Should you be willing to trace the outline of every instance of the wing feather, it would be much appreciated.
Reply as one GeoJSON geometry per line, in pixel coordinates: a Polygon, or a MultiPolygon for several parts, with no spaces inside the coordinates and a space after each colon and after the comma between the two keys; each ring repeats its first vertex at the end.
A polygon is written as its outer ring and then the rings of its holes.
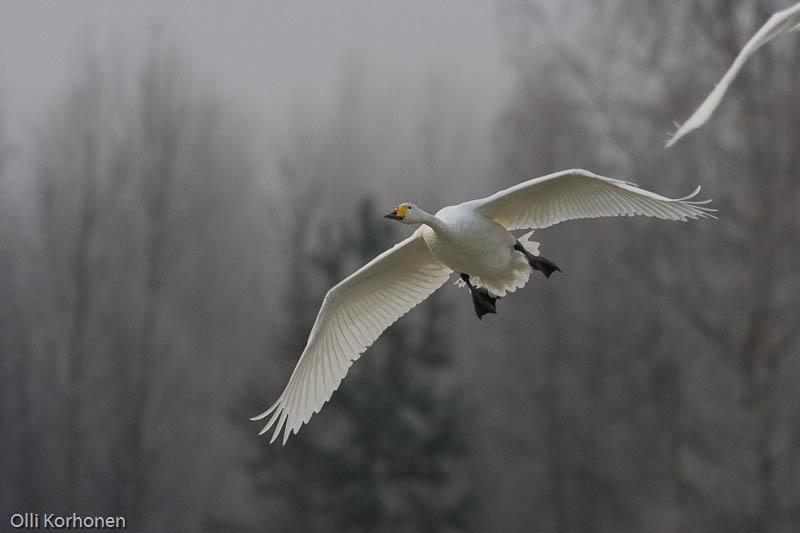
{"type": "Polygon", "coordinates": [[[573,169],[555,173],[530,180],[494,194],[486,198],[461,204],[472,208],[509,229],[545,228],[566,220],[598,217],[644,215],[670,220],[685,220],[691,218],[712,217],[713,209],[702,206],[708,201],[695,201],[691,199],[700,191],[699,187],[690,195],[674,200],[640,188],[632,183],[605,177],[580,169],[573,169]]]}
{"type": "Polygon", "coordinates": [[[452,271],[433,257],[421,236],[421,231],[417,230],[413,235],[380,255],[328,291],[324,299],[304,350],[284,390],[278,399],[269,409],[251,420],[261,420],[272,414],[260,435],[275,427],[270,442],[274,442],[283,430],[283,444],[329,400],[354,361],[394,322],[425,299],[448,279],[452,271]]]}
{"type": "Polygon", "coordinates": [[[728,88],[747,60],[764,44],[785,31],[796,31],[800,25],[796,25],[789,29],[788,28],[797,22],[800,15],[800,2],[798,4],[775,13],[766,22],[751,38],[742,49],[724,75],[705,99],[689,118],[679,128],[666,143],[666,147],[671,147],[682,137],[689,132],[702,126],[709,118],[721,101],[728,88]]]}

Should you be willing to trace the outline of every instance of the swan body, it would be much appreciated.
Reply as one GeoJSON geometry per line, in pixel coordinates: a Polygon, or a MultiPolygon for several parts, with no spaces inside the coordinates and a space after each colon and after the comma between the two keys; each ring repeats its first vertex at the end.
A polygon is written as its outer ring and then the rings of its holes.
{"type": "Polygon", "coordinates": [[[461,282],[469,288],[478,317],[495,311],[494,303],[497,298],[524,286],[535,269],[548,276],[559,268],[539,255],[537,243],[528,239],[532,232],[516,238],[509,230],[527,228],[539,230],[569,219],[640,215],[680,221],[713,216],[705,201],[692,200],[700,189],[685,197],[672,199],[644,190],[630,183],[601,176],[575,168],[526,181],[485,198],[443,208],[433,216],[411,203],[402,204],[386,217],[404,224],[421,225],[412,235],[381,254],[329,290],[323,301],[305,347],[284,391],[271,407],[251,420],[259,420],[270,417],[260,434],[275,428],[270,442],[274,442],[283,430],[283,444],[328,401],[353,363],[389,326],[445,283],[453,272],[459,273],[461,282]]]}
{"type": "Polygon", "coordinates": [[[434,226],[423,225],[421,236],[433,256],[453,271],[461,273],[468,273],[475,283],[484,287],[495,296],[502,297],[526,284],[532,271],[526,257],[513,249],[516,240],[510,232],[493,220],[460,206],[449,206],[437,212],[435,216],[439,223],[434,226]]]}
{"type": "Polygon", "coordinates": [[[702,126],[709,118],[721,101],[728,88],[743,66],[747,59],[755,53],[757,49],[780,34],[788,31],[793,32],[800,30],[800,2],[793,6],[774,13],[767,21],[751,38],[744,46],[722,78],[702,103],[686,121],[678,129],[666,143],[666,147],[671,147],[682,137],[691,131],[702,126]]]}

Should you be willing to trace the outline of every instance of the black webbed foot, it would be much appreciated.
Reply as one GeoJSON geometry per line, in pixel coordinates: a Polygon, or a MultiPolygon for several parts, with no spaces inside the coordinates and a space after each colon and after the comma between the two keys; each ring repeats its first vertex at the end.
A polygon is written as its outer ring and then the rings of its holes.
{"type": "Polygon", "coordinates": [[[467,274],[462,273],[461,278],[466,284],[470,291],[473,301],[474,308],[479,319],[482,319],[482,316],[486,314],[496,314],[496,300],[499,298],[491,296],[487,289],[483,287],[477,288],[472,285],[467,274]]]}
{"type": "Polygon", "coordinates": [[[482,287],[475,289],[472,293],[474,308],[479,319],[482,319],[483,314],[496,314],[496,303],[497,297],[492,297],[486,289],[482,287]]]}
{"type": "Polygon", "coordinates": [[[531,254],[517,241],[514,246],[514,250],[522,252],[526,257],[530,265],[533,269],[542,272],[548,279],[554,271],[561,272],[560,268],[553,262],[541,256],[535,256],[531,254]]]}

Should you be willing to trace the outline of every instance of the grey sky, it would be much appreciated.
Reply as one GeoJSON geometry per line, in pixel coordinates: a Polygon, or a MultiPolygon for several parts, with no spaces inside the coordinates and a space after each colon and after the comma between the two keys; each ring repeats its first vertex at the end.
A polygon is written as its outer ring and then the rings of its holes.
{"type": "Polygon", "coordinates": [[[365,66],[365,77],[371,86],[386,84],[400,98],[414,98],[432,73],[443,70],[450,85],[462,85],[477,115],[489,118],[500,103],[510,76],[510,70],[500,62],[500,44],[495,3],[442,1],[375,2],[354,0],[343,2],[244,1],[228,2],[186,0],[122,2],[112,1],[81,1],[59,2],[0,0],[0,99],[13,126],[36,118],[41,108],[59,94],[80,56],[81,45],[90,42],[118,44],[135,56],[145,43],[149,23],[162,22],[202,74],[211,77],[221,89],[238,99],[247,99],[247,109],[255,110],[265,121],[284,120],[297,94],[323,102],[340,80],[346,58],[355,57],[365,66]]]}

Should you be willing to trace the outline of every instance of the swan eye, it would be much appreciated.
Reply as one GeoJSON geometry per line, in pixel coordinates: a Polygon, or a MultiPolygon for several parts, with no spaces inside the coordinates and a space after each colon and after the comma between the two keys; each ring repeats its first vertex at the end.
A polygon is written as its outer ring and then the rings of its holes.
{"type": "Polygon", "coordinates": [[[401,218],[405,217],[409,208],[408,206],[399,206],[396,210],[396,216],[400,217],[401,218]]]}

